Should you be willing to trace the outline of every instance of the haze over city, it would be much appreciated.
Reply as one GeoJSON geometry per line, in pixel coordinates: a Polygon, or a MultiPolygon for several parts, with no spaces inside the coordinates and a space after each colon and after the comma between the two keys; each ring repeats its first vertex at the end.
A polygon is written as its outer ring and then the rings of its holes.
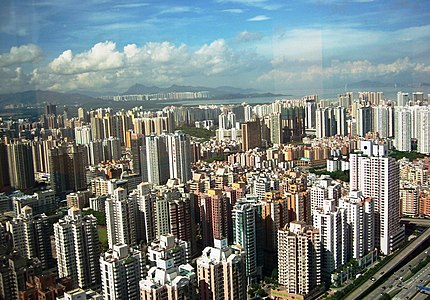
{"type": "Polygon", "coordinates": [[[430,3],[426,1],[375,1],[367,0],[335,1],[282,1],[248,0],[118,2],[114,1],[15,1],[5,0],[0,15],[0,94],[35,89],[59,91],[122,92],[135,83],[164,86],[174,84],[215,86],[226,85],[285,93],[292,89],[311,89],[338,88],[357,81],[369,80],[395,84],[418,84],[426,81],[430,71],[429,51],[430,47],[430,20],[428,14],[430,3]]]}

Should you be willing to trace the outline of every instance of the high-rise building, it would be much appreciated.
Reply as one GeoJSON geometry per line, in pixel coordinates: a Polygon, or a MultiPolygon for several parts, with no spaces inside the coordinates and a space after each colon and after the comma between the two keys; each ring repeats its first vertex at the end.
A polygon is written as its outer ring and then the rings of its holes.
{"type": "Polygon", "coordinates": [[[400,224],[400,214],[399,210],[400,206],[399,195],[399,166],[395,159],[387,157],[387,146],[375,144],[371,141],[362,141],[360,144],[361,154],[354,153],[350,155],[350,191],[361,191],[364,197],[370,197],[374,199],[375,203],[375,243],[384,255],[388,255],[400,246],[404,239],[404,229],[400,224]]]}
{"type": "Polygon", "coordinates": [[[90,126],[86,125],[85,126],[79,127],[75,127],[75,140],[77,145],[84,144],[82,145],[86,145],[88,144],[92,141],[91,128],[90,126]]]}
{"type": "Polygon", "coordinates": [[[190,140],[189,136],[184,133],[180,131],[175,131],[175,133],[167,135],[167,145],[169,160],[169,168],[170,178],[175,178],[179,179],[182,183],[186,183],[187,181],[191,179],[191,151],[190,140]]]}
{"type": "Polygon", "coordinates": [[[404,93],[400,91],[398,92],[397,93],[397,106],[404,106],[408,105],[409,99],[409,95],[408,93],[404,93]]]}
{"type": "Polygon", "coordinates": [[[218,189],[211,189],[205,194],[201,194],[199,197],[200,221],[203,244],[204,246],[211,245],[214,239],[222,239],[226,238],[231,240],[231,210],[232,208],[229,199],[218,189]]]}
{"type": "Polygon", "coordinates": [[[203,251],[202,256],[197,259],[197,270],[200,295],[200,299],[204,300],[217,299],[235,300],[236,299],[246,299],[246,278],[245,255],[244,250],[234,248],[228,245],[227,240],[214,240],[214,247],[206,247],[203,251]]]}
{"type": "Polygon", "coordinates": [[[381,105],[373,107],[373,132],[377,132],[381,138],[393,137],[394,133],[394,111],[393,106],[381,105]]]}
{"type": "Polygon", "coordinates": [[[138,212],[137,197],[137,193],[131,193],[128,196],[127,190],[120,188],[116,188],[110,198],[105,203],[106,220],[108,243],[110,248],[117,244],[126,244],[132,246],[137,245],[137,216],[138,212]]]}
{"type": "Polygon", "coordinates": [[[248,285],[257,282],[262,279],[263,257],[263,234],[261,210],[261,205],[256,197],[246,197],[238,200],[235,205],[232,211],[233,227],[233,243],[241,246],[244,250],[246,258],[246,276],[248,285]]]}
{"type": "Polygon", "coordinates": [[[339,182],[335,181],[328,175],[322,175],[313,185],[309,191],[310,197],[311,209],[312,215],[314,210],[321,209],[323,208],[324,200],[333,199],[337,201],[341,195],[341,186],[342,186],[339,182]]]}
{"type": "Polygon", "coordinates": [[[105,299],[119,300],[122,299],[139,299],[140,292],[139,289],[139,282],[143,276],[143,263],[141,251],[131,248],[125,244],[116,244],[109,250],[100,256],[100,268],[101,274],[102,292],[105,299]]]}
{"type": "Polygon", "coordinates": [[[7,191],[11,188],[10,187],[9,166],[8,161],[7,145],[0,141],[0,161],[2,162],[0,165],[0,193],[3,192],[7,191]]]}
{"type": "Polygon", "coordinates": [[[257,119],[256,121],[246,122],[241,124],[242,138],[242,150],[245,151],[256,148],[257,147],[261,147],[261,130],[260,121],[257,119]]]}
{"type": "Polygon", "coordinates": [[[288,293],[304,295],[308,295],[317,287],[322,284],[321,273],[321,238],[318,230],[301,222],[290,222],[289,229],[285,228],[278,231],[278,283],[286,287],[288,293]]]}
{"type": "Polygon", "coordinates": [[[148,244],[154,240],[156,235],[155,230],[156,225],[154,220],[155,212],[154,213],[155,205],[155,194],[152,190],[152,184],[145,182],[141,182],[137,187],[138,201],[137,199],[139,214],[138,212],[139,218],[137,219],[138,225],[138,240],[144,240],[148,244]]]}
{"type": "Polygon", "coordinates": [[[70,191],[78,191],[86,188],[86,184],[84,158],[84,154],[83,147],[71,143],[65,144],[52,148],[49,154],[50,172],[51,188],[55,190],[56,194],[64,193],[70,191]]]}
{"type": "Polygon", "coordinates": [[[318,96],[316,95],[309,95],[311,96],[307,96],[303,97],[303,101],[305,102],[305,125],[306,129],[315,128],[316,122],[316,109],[318,100],[318,96]]]}
{"type": "Polygon", "coordinates": [[[337,126],[336,123],[335,116],[335,112],[333,107],[326,107],[324,108],[318,108],[316,111],[316,137],[319,138],[327,137],[331,136],[336,135],[337,126]]]}
{"type": "Polygon", "coordinates": [[[359,259],[375,249],[375,204],[373,199],[364,197],[360,191],[351,191],[349,196],[341,198],[339,201],[339,207],[344,208],[346,212],[348,228],[348,234],[350,243],[349,245],[345,244],[351,257],[355,259],[359,259]]]}
{"type": "Polygon", "coordinates": [[[131,139],[130,144],[131,142],[132,165],[132,169],[135,174],[140,174],[143,182],[148,181],[148,172],[146,168],[146,156],[146,152],[145,137],[141,134],[131,133],[131,139]]]}
{"type": "Polygon", "coordinates": [[[40,260],[42,268],[47,269],[53,266],[54,261],[53,260],[50,235],[48,234],[51,226],[46,215],[44,214],[33,216],[32,209],[28,206],[24,206],[22,209],[20,214],[15,218],[6,222],[6,230],[10,235],[12,239],[13,248],[23,256],[29,258],[37,258],[40,260]]]}
{"type": "Polygon", "coordinates": [[[166,183],[169,178],[169,158],[167,149],[167,145],[166,136],[164,135],[158,136],[152,135],[150,136],[146,136],[146,167],[148,171],[148,181],[152,183],[157,185],[166,183]]]}
{"type": "Polygon", "coordinates": [[[329,284],[331,281],[331,273],[345,264],[348,260],[347,244],[348,238],[347,231],[346,214],[345,209],[335,207],[336,200],[331,199],[323,201],[323,207],[313,211],[313,226],[318,229],[320,233],[322,250],[321,261],[322,273],[321,275],[323,280],[329,284]]]}
{"type": "Polygon", "coordinates": [[[420,107],[419,111],[418,112],[418,117],[415,121],[417,125],[417,152],[425,154],[430,154],[430,108],[428,107],[420,107]]]}
{"type": "Polygon", "coordinates": [[[155,266],[149,270],[146,279],[140,281],[140,300],[183,300],[188,299],[192,300],[197,298],[196,292],[197,288],[195,268],[188,264],[184,264],[179,266],[175,266],[173,258],[168,259],[158,258],[155,266]]]}
{"type": "Polygon", "coordinates": [[[71,277],[75,286],[82,288],[96,288],[100,287],[99,243],[97,220],[93,215],[82,216],[80,210],[76,208],[72,208],[68,210],[68,215],[61,219],[54,226],[54,232],[58,269],[59,277],[71,277]]]}
{"type": "Polygon", "coordinates": [[[169,218],[169,231],[173,236],[179,240],[186,242],[190,247],[190,253],[187,253],[187,257],[191,257],[195,252],[196,243],[195,239],[196,233],[196,228],[195,223],[193,217],[193,203],[191,199],[192,195],[184,193],[180,195],[179,199],[172,199],[168,202],[169,218]]]}
{"type": "Polygon", "coordinates": [[[35,183],[34,174],[33,158],[32,155],[31,143],[26,141],[13,141],[7,145],[8,162],[10,183],[11,183],[11,187],[18,190],[29,191],[32,189],[35,183]]]}
{"type": "Polygon", "coordinates": [[[394,143],[394,147],[399,151],[411,151],[411,134],[412,130],[411,125],[411,113],[409,107],[402,107],[400,106],[395,108],[394,129],[395,129],[394,138],[395,136],[394,143]]]}
{"type": "Polygon", "coordinates": [[[357,135],[364,137],[368,132],[372,132],[373,128],[373,124],[372,107],[368,106],[363,106],[357,109],[357,135]]]}
{"type": "MultiPolygon", "coordinates": [[[[262,239],[264,254],[264,268],[267,272],[276,267],[277,241],[277,236],[278,230],[284,227],[288,222],[288,213],[287,202],[283,194],[278,191],[270,191],[265,193],[264,199],[260,202],[261,204],[256,207],[261,207],[262,228],[263,232],[262,239]]],[[[247,196],[248,199],[253,197],[247,196]]]]}

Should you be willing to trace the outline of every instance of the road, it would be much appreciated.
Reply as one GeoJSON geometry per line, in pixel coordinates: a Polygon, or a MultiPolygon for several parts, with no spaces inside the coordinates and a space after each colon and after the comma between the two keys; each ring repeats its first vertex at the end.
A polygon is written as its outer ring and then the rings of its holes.
{"type": "MultiPolygon", "coordinates": [[[[378,272],[374,277],[377,280],[382,276],[396,267],[400,263],[416,248],[420,245],[426,240],[430,237],[430,227],[417,238],[410,244],[400,252],[384,266],[378,272]]],[[[375,282],[369,279],[351,293],[345,299],[349,300],[353,300],[357,299],[364,294],[366,293],[375,282]]],[[[380,287],[371,287],[375,290],[380,290],[380,287]]],[[[373,299],[369,297],[365,298],[373,299]]],[[[385,281],[383,284],[385,285],[385,281]]]]}
{"type": "MultiPolygon", "coordinates": [[[[387,293],[393,296],[396,292],[405,288],[416,291],[416,289],[409,289],[413,286],[409,284],[420,272],[405,283],[403,280],[409,275],[411,274],[410,269],[414,267],[419,264],[419,262],[426,258],[427,255],[430,254],[430,247],[418,255],[411,261],[402,268],[389,277],[386,281],[377,288],[367,295],[366,298],[373,299],[378,299],[381,295],[381,293],[387,293]]],[[[409,297],[413,296],[408,293],[403,293],[409,295],[409,297]]],[[[419,277],[418,281],[422,279],[419,277]]],[[[430,263],[428,266],[430,267],[430,263]]],[[[429,272],[425,273],[428,274],[429,272]]]]}

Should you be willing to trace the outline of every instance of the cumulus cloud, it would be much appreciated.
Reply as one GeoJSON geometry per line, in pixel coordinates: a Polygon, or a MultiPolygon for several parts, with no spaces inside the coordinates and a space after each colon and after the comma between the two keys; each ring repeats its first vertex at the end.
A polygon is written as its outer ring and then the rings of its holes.
{"type": "Polygon", "coordinates": [[[263,38],[263,34],[259,32],[255,32],[243,31],[239,33],[238,34],[236,37],[236,41],[239,42],[244,42],[257,41],[262,39],[263,38]]]}
{"type": "Polygon", "coordinates": [[[66,50],[58,57],[53,60],[48,66],[50,71],[57,74],[75,74],[94,71],[113,69],[118,68],[123,66],[123,55],[117,51],[115,43],[111,42],[102,42],[104,43],[99,43],[93,46],[89,51],[75,55],[73,54],[72,50],[66,50]]]}
{"type": "Polygon", "coordinates": [[[41,59],[43,55],[42,50],[37,46],[33,44],[29,44],[16,47],[12,47],[8,53],[0,54],[0,67],[10,66],[12,65],[30,62],[35,62],[41,59]]]}
{"type": "MultiPolygon", "coordinates": [[[[186,80],[201,79],[202,75],[213,78],[219,76],[234,76],[239,73],[246,73],[257,64],[260,57],[254,53],[237,51],[233,50],[224,39],[219,39],[210,43],[205,44],[194,50],[184,44],[176,45],[169,42],[148,42],[141,46],[134,44],[127,45],[122,49],[117,49],[116,44],[112,42],[97,43],[90,50],[75,54],[71,49],[65,51],[46,65],[33,70],[30,75],[30,83],[44,89],[68,91],[66,90],[99,89],[115,89],[120,90],[128,88],[131,83],[139,82],[147,84],[155,84],[166,85],[174,83],[182,83],[186,80]]],[[[269,60],[265,60],[265,64],[269,64],[269,60]]]]}

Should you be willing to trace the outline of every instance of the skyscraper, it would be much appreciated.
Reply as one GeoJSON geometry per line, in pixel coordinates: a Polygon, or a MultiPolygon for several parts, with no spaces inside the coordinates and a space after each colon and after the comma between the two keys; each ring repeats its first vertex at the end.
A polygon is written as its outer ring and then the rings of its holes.
{"type": "Polygon", "coordinates": [[[331,283],[331,273],[345,264],[348,260],[348,245],[347,241],[348,241],[346,217],[345,209],[335,207],[336,200],[331,199],[323,201],[323,207],[313,211],[313,225],[320,233],[322,251],[321,258],[321,275],[323,280],[327,283],[331,283]]]}
{"type": "Polygon", "coordinates": [[[257,119],[256,121],[246,122],[241,124],[242,136],[242,150],[245,151],[252,149],[256,147],[261,147],[261,130],[260,121],[257,119]]]}
{"type": "Polygon", "coordinates": [[[357,135],[364,137],[368,132],[372,132],[373,128],[373,124],[372,107],[368,106],[364,106],[357,109],[357,135]]]}
{"type": "Polygon", "coordinates": [[[21,210],[20,214],[15,218],[6,222],[6,231],[11,235],[14,249],[19,252],[23,256],[29,258],[37,258],[40,260],[42,268],[47,269],[53,266],[53,261],[50,235],[48,234],[51,226],[46,215],[44,214],[34,216],[31,207],[25,205],[21,210]]]}
{"type": "Polygon", "coordinates": [[[187,181],[191,179],[191,149],[189,136],[184,133],[180,131],[175,131],[175,133],[167,135],[167,145],[169,160],[169,168],[170,178],[178,178],[182,183],[186,183],[187,181]]]}
{"type": "Polygon", "coordinates": [[[412,130],[411,125],[411,112],[409,107],[402,107],[400,106],[395,108],[394,129],[395,129],[394,140],[394,147],[399,151],[411,151],[411,134],[412,130]]]}
{"type": "Polygon", "coordinates": [[[146,163],[146,167],[148,171],[148,181],[154,184],[164,184],[169,178],[169,158],[167,149],[167,145],[166,136],[164,135],[158,136],[152,135],[146,137],[146,155],[147,159],[146,163]]]}
{"type": "Polygon", "coordinates": [[[240,299],[246,299],[246,281],[245,254],[243,250],[234,248],[228,245],[226,239],[214,241],[215,247],[206,247],[203,251],[202,256],[197,259],[197,270],[200,295],[200,299],[204,300],[217,299],[233,300],[240,299]]]}
{"type": "Polygon", "coordinates": [[[82,146],[78,146],[72,143],[64,144],[51,149],[49,155],[50,173],[51,187],[55,190],[56,194],[64,193],[70,191],[78,191],[86,188],[86,184],[84,160],[84,152],[82,146]]]}
{"type": "Polygon", "coordinates": [[[391,253],[400,246],[404,239],[404,229],[400,224],[400,217],[399,210],[400,206],[399,195],[399,167],[395,159],[387,157],[387,145],[375,145],[370,141],[362,141],[360,147],[363,154],[354,153],[350,155],[350,191],[361,191],[364,197],[370,197],[374,199],[375,203],[375,244],[385,256],[391,253]]]}
{"type": "Polygon", "coordinates": [[[74,284],[81,288],[96,288],[100,287],[99,243],[97,224],[97,220],[93,215],[82,216],[80,210],[75,207],[68,210],[68,215],[61,219],[54,226],[54,233],[59,277],[71,277],[74,284]]]}
{"type": "Polygon", "coordinates": [[[33,160],[31,146],[30,142],[24,141],[18,141],[16,140],[7,145],[8,162],[10,183],[12,188],[25,191],[30,191],[35,184],[34,177],[34,173],[33,160]]]}
{"type": "Polygon", "coordinates": [[[107,234],[109,247],[112,248],[117,244],[126,244],[132,246],[137,244],[137,215],[138,211],[137,200],[137,194],[132,193],[128,195],[126,190],[122,188],[116,188],[110,198],[105,203],[106,216],[107,234]]]}
{"type": "Polygon", "coordinates": [[[374,199],[364,197],[360,191],[351,191],[348,197],[344,197],[339,200],[339,206],[346,210],[347,221],[349,233],[348,233],[351,244],[347,245],[349,249],[348,250],[352,258],[357,259],[364,257],[366,254],[375,249],[375,214],[374,199]]]}
{"type": "Polygon", "coordinates": [[[244,250],[246,259],[246,266],[245,268],[247,281],[248,285],[257,282],[262,277],[263,259],[262,219],[261,212],[261,204],[259,204],[257,198],[248,197],[240,199],[237,201],[232,211],[233,227],[233,243],[241,246],[244,250]]]}
{"type": "Polygon", "coordinates": [[[102,292],[105,299],[119,300],[122,299],[139,299],[140,292],[139,289],[139,282],[142,278],[143,272],[142,273],[143,264],[141,251],[130,248],[125,244],[116,244],[109,250],[100,256],[100,264],[102,288],[102,292]]]}
{"type": "Polygon", "coordinates": [[[286,227],[278,231],[278,282],[287,288],[287,292],[295,294],[306,295],[322,283],[321,276],[321,238],[318,230],[301,222],[290,222],[289,229],[286,227]]]}
{"type": "Polygon", "coordinates": [[[418,117],[415,122],[417,122],[417,141],[418,143],[417,148],[417,152],[425,154],[430,154],[430,108],[428,107],[420,107],[419,111],[418,112],[418,117]]]}

